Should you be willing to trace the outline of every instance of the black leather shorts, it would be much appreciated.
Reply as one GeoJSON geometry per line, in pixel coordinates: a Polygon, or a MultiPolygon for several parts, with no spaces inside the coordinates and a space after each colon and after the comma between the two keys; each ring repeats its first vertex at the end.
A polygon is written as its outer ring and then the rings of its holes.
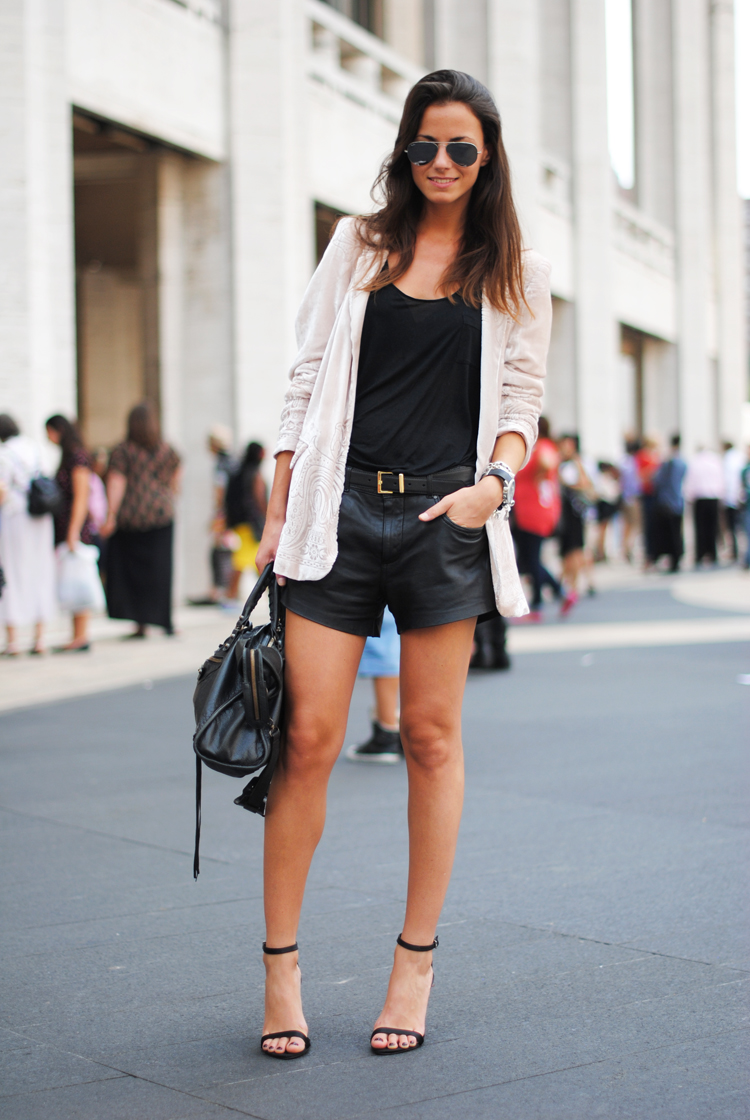
{"type": "Polygon", "coordinates": [[[473,529],[458,526],[444,515],[430,522],[421,522],[418,515],[440,500],[440,496],[425,494],[386,494],[352,488],[344,491],[339,513],[338,536],[338,556],[331,571],[319,581],[299,581],[288,579],[282,593],[286,608],[303,617],[339,631],[364,636],[378,636],[386,604],[393,613],[399,632],[448,623],[476,616],[481,620],[496,616],[487,534],[484,527],[473,529]]]}

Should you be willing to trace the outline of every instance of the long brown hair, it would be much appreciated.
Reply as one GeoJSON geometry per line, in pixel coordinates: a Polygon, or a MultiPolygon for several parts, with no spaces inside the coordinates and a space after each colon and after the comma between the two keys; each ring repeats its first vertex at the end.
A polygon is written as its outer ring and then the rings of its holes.
{"type": "Polygon", "coordinates": [[[158,418],[155,410],[149,402],[143,402],[133,407],[128,415],[127,426],[127,440],[149,450],[154,450],[161,444],[161,436],[158,418]]]}
{"type": "Polygon", "coordinates": [[[500,117],[493,98],[485,86],[470,75],[455,70],[438,70],[419,80],[407,96],[394,148],[385,160],[373,188],[373,199],[380,191],[385,203],[378,212],[358,219],[357,230],[362,247],[379,250],[379,261],[390,253],[398,253],[398,264],[387,271],[379,270],[362,287],[373,292],[401,278],[413,262],[417,231],[426,201],[414,181],[405,149],[418,134],[424,113],[430,105],[461,102],[471,110],[481,125],[490,160],[481,168],[468,204],[462,243],[457,256],[442,278],[442,289],[456,289],[466,303],[479,307],[483,291],[494,308],[517,318],[523,300],[522,237],[512,197],[509,161],[503,143],[500,117]]]}
{"type": "Polygon", "coordinates": [[[51,429],[59,435],[59,445],[61,449],[60,467],[69,469],[77,453],[86,450],[75,421],[71,421],[61,414],[53,414],[46,422],[46,428],[51,429]]]}

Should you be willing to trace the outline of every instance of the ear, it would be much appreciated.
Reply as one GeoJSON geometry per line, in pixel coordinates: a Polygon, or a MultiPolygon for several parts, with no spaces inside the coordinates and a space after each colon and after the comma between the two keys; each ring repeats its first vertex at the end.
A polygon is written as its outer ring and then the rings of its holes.
{"type": "Polygon", "coordinates": [[[486,146],[485,146],[483,155],[480,162],[480,167],[485,166],[489,162],[490,158],[490,153],[486,146]]]}

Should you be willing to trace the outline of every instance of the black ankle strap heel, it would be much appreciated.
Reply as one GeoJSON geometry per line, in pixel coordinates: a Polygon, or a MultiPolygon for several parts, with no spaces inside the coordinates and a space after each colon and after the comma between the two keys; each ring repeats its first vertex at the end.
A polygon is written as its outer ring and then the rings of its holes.
{"type": "MultiPolygon", "coordinates": [[[[265,1034],[261,1037],[260,1045],[262,1053],[270,1057],[282,1060],[292,1060],[302,1056],[311,1048],[311,1040],[306,1034],[296,1030],[283,1030],[276,1032],[265,1034]],[[280,1053],[264,1050],[262,1045],[268,1040],[273,1040],[280,1038],[300,1038],[304,1043],[304,1049],[291,1052],[287,1050],[280,1053]]],[[[263,953],[267,955],[279,955],[297,951],[298,947],[297,942],[290,946],[275,948],[269,948],[263,941],[263,953]]]]}
{"type": "Polygon", "coordinates": [[[415,945],[405,942],[400,935],[397,938],[397,944],[405,949],[416,952],[427,952],[436,949],[439,945],[439,938],[436,936],[431,944],[427,945],[415,945]]]}
{"type": "MultiPolygon", "coordinates": [[[[375,1028],[371,1035],[370,1042],[372,1052],[377,1055],[387,1054],[391,1055],[410,1052],[417,1049],[423,1045],[425,1036],[416,1031],[393,1028],[375,1028]],[[393,1048],[385,1047],[377,1048],[372,1045],[373,1039],[380,1034],[387,1036],[393,1034],[414,1039],[414,1044],[407,1047],[398,1046],[393,1048]]],[[[439,940],[436,935],[431,945],[414,945],[407,942],[399,935],[396,943],[401,947],[414,952],[428,952],[438,948],[439,940]]],[[[432,984],[434,985],[434,969],[432,984]]]]}

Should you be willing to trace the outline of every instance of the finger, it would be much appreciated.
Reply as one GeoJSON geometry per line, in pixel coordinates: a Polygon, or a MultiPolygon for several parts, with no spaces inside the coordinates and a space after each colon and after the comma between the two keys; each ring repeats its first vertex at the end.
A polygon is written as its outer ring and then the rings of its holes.
{"type": "Polygon", "coordinates": [[[448,500],[454,496],[450,495],[442,499],[437,503],[419,515],[419,519],[425,521],[430,521],[440,516],[447,511],[450,507],[451,502],[448,500]]]}

